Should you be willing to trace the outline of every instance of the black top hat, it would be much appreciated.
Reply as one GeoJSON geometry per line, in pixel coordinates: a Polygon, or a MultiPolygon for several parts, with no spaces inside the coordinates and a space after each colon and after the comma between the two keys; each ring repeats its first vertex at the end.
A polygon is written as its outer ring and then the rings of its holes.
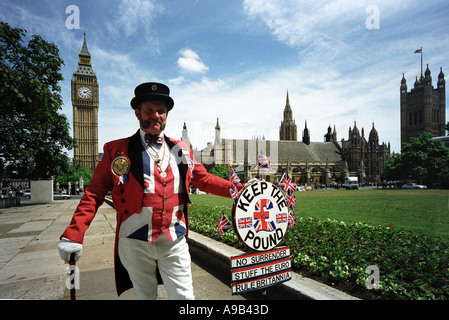
{"type": "Polygon", "coordinates": [[[135,96],[131,101],[131,105],[133,109],[138,108],[142,102],[146,101],[157,100],[166,102],[167,111],[170,111],[173,107],[174,103],[173,99],[169,95],[170,91],[168,87],[164,84],[151,82],[146,82],[148,83],[143,83],[136,87],[134,92],[135,96]]]}

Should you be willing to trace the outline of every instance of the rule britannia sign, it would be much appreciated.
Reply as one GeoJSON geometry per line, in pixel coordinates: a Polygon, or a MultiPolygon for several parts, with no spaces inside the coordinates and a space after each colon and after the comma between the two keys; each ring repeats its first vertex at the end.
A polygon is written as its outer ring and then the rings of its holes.
{"type": "Polygon", "coordinates": [[[233,211],[233,222],[234,230],[241,240],[250,248],[257,251],[265,251],[273,249],[277,246],[284,236],[288,226],[288,206],[282,191],[277,186],[266,181],[258,181],[248,185],[240,191],[239,195],[234,204],[233,211]]]}

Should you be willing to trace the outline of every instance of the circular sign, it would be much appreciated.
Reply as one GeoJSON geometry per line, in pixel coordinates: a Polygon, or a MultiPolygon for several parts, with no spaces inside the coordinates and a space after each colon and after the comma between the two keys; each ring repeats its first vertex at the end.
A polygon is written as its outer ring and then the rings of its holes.
{"type": "Polygon", "coordinates": [[[119,175],[123,175],[128,173],[130,165],[130,162],[128,158],[124,156],[120,156],[116,158],[115,158],[112,162],[111,168],[114,174],[119,175]]]}
{"type": "Polygon", "coordinates": [[[259,251],[264,251],[272,249],[277,246],[284,236],[288,226],[288,207],[284,196],[280,188],[266,181],[259,181],[246,186],[241,190],[237,199],[233,207],[233,224],[235,232],[244,243],[250,248],[259,251]]]}

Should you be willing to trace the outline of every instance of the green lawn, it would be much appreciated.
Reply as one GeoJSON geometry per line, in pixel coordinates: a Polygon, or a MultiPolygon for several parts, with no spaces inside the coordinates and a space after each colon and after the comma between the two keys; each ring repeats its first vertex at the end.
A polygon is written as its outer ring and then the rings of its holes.
{"type": "MultiPolygon", "coordinates": [[[[297,202],[295,213],[298,222],[292,230],[286,233],[282,245],[289,245],[291,249],[293,269],[301,273],[365,299],[449,299],[449,225],[448,192],[441,190],[378,190],[332,191],[320,191],[296,192],[297,202]],[[365,268],[375,265],[380,271],[379,290],[367,290],[366,282],[368,275],[365,268]]],[[[211,195],[191,196],[189,225],[191,229],[240,248],[245,248],[232,229],[219,237],[216,230],[219,218],[224,213],[231,220],[232,200],[211,195]]]]}
{"type": "Polygon", "coordinates": [[[350,190],[299,192],[295,194],[297,199],[296,216],[308,217],[327,218],[343,221],[347,223],[354,223],[361,222],[373,225],[387,226],[392,224],[394,229],[401,229],[405,231],[418,231],[433,236],[438,236],[449,239],[449,190],[387,190],[350,190]]]}
{"type": "MultiPolygon", "coordinates": [[[[383,189],[379,190],[339,190],[295,192],[296,200],[295,217],[311,217],[323,219],[333,219],[350,224],[360,222],[372,225],[391,226],[395,229],[414,232],[418,231],[431,236],[437,236],[449,240],[449,190],[396,190],[383,189]]],[[[226,215],[231,219],[231,212],[232,200],[211,195],[192,195],[192,205],[201,204],[230,207],[226,215]]]]}

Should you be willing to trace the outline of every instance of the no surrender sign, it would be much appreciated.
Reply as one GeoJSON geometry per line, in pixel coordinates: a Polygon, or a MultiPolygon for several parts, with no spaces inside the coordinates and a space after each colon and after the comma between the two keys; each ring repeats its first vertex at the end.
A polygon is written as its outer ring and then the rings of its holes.
{"type": "Polygon", "coordinates": [[[248,266],[275,260],[284,258],[290,256],[290,247],[282,247],[266,252],[261,253],[243,254],[245,255],[235,256],[231,257],[231,268],[247,267],[248,266]]]}
{"type": "Polygon", "coordinates": [[[260,252],[231,257],[232,277],[232,281],[231,286],[233,295],[263,288],[277,284],[291,279],[291,270],[290,247],[281,247],[270,251],[260,253],[260,252]]]}

